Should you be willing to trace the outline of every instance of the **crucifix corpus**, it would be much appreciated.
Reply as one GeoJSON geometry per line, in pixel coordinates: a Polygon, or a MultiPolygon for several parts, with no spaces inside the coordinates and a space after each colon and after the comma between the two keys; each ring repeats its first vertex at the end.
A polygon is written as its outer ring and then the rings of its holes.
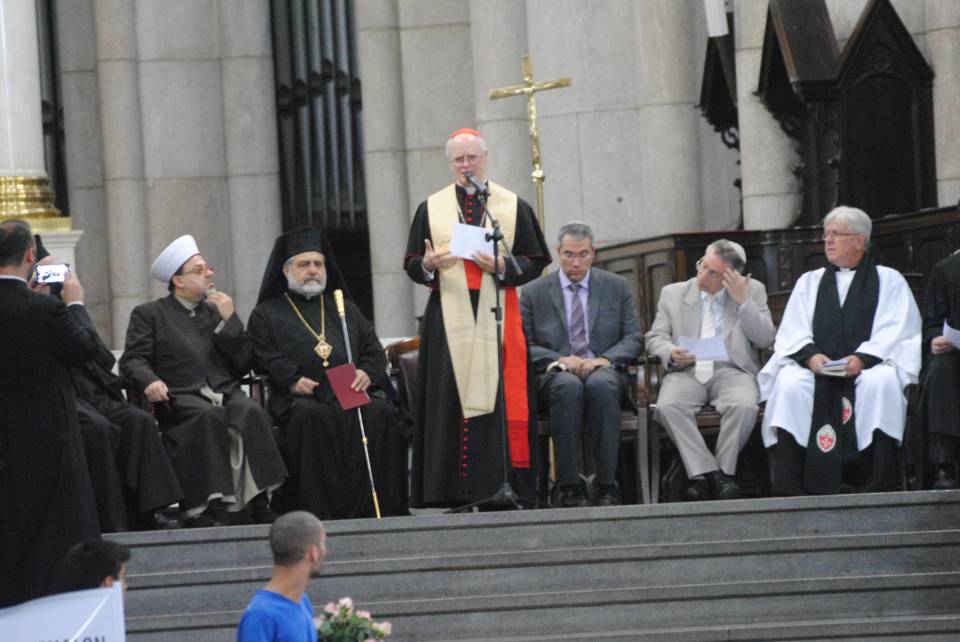
{"type": "Polygon", "coordinates": [[[511,96],[524,95],[527,99],[527,117],[529,126],[532,162],[533,169],[531,177],[536,189],[537,209],[541,229],[545,231],[545,222],[543,192],[543,183],[545,176],[541,167],[541,157],[535,97],[536,92],[571,86],[571,79],[567,77],[546,81],[534,82],[532,68],[529,55],[524,55],[522,59],[523,84],[494,89],[489,91],[489,99],[494,100],[511,96]]]}

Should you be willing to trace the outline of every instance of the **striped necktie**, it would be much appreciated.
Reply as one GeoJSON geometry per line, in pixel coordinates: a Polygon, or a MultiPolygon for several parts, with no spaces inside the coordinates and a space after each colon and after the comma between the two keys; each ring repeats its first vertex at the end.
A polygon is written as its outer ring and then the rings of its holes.
{"type": "Polygon", "coordinates": [[[585,312],[579,294],[582,285],[578,283],[572,283],[569,287],[573,294],[571,308],[570,339],[571,353],[576,356],[583,358],[587,357],[589,348],[586,333],[585,312]]]}

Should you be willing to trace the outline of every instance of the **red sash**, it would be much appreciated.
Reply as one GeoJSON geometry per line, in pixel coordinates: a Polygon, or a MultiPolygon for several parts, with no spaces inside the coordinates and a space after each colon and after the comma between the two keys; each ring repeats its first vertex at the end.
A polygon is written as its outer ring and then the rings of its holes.
{"type": "MultiPolygon", "coordinates": [[[[503,352],[504,386],[504,396],[507,425],[507,437],[509,448],[511,465],[515,468],[531,468],[528,436],[529,426],[529,411],[527,381],[527,346],[523,332],[516,287],[504,287],[502,291],[504,295],[503,352]]],[[[473,261],[463,260],[469,290],[479,290],[484,273],[473,261]]]]}

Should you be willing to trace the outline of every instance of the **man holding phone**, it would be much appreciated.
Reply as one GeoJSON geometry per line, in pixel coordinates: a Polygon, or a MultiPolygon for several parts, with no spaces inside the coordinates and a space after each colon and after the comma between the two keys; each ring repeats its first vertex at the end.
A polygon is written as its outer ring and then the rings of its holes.
{"type": "Polygon", "coordinates": [[[60,562],[75,540],[99,538],[97,515],[79,433],[70,364],[79,365],[91,359],[97,347],[90,318],[83,305],[83,289],[74,272],[67,273],[63,286],[63,301],[31,291],[26,283],[36,260],[35,242],[28,223],[10,220],[0,222],[0,337],[0,419],[0,513],[4,522],[0,533],[0,608],[59,591],[60,562]]]}
{"type": "Polygon", "coordinates": [[[665,286],[661,291],[656,317],[646,338],[648,352],[659,357],[667,372],[658,396],[656,418],[676,445],[692,484],[686,490],[686,498],[692,501],[738,498],[741,491],[733,479],[739,453],[752,432],[757,417],[759,351],[772,343],[776,332],[769,309],[764,285],[743,274],[747,258],[741,245],[721,238],[710,244],[701,260],[697,262],[697,275],[686,281],[665,286]],[[721,336],[729,359],[724,361],[706,361],[678,345],[682,337],[705,339],[721,336]],[[714,455],[709,451],[697,426],[695,415],[708,402],[721,414],[721,426],[714,455]]]}

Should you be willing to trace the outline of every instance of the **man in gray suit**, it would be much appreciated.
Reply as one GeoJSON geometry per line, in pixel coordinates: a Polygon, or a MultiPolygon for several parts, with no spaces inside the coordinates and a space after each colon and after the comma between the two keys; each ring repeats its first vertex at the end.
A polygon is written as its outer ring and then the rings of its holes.
{"type": "Polygon", "coordinates": [[[737,498],[741,491],[733,480],[739,453],[749,437],[756,421],[758,396],[756,377],[759,368],[758,351],[772,344],[776,333],[767,304],[765,286],[742,274],[745,264],[745,252],[739,244],[722,238],[709,245],[704,256],[697,264],[697,276],[684,282],[668,285],[662,289],[654,322],[646,336],[648,352],[659,357],[667,371],[658,396],[656,419],[665,429],[678,448],[688,476],[693,483],[685,490],[687,498],[694,501],[737,498]],[[694,354],[677,345],[680,336],[692,338],[723,337],[729,361],[698,361],[694,354]],[[712,404],[722,416],[715,456],[709,451],[697,427],[695,415],[705,403],[712,404]]]}
{"type": "Polygon", "coordinates": [[[621,276],[590,267],[594,257],[593,236],[589,225],[576,221],[564,225],[560,230],[557,249],[561,270],[539,278],[522,288],[520,306],[531,360],[539,377],[538,394],[540,402],[550,407],[550,428],[556,447],[561,506],[567,507],[587,505],[585,490],[579,480],[580,434],[585,427],[590,431],[596,462],[597,505],[609,506],[621,503],[615,477],[618,454],[621,399],[626,392],[626,380],[621,370],[643,350],[643,336],[627,281],[621,276]]]}

